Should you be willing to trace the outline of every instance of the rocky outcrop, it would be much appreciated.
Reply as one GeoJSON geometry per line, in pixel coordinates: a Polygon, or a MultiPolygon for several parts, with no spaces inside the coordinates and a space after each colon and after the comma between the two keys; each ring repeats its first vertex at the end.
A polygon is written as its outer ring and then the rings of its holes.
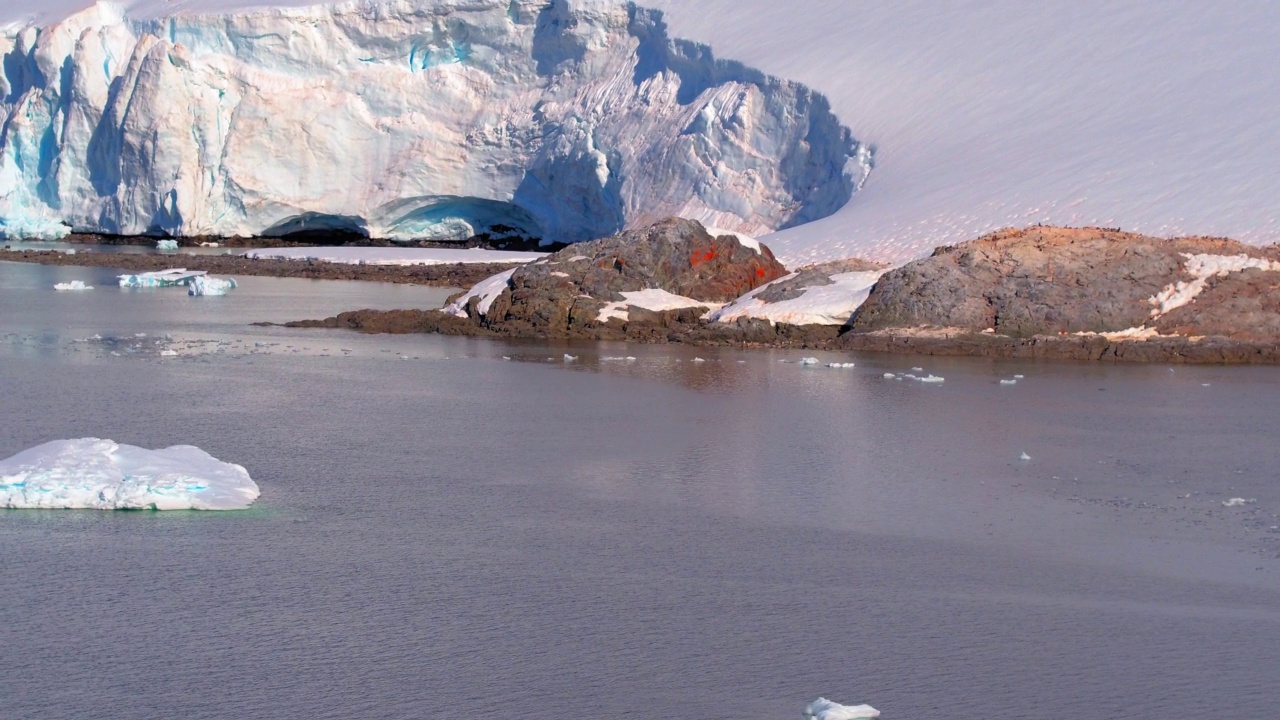
{"type": "Polygon", "coordinates": [[[946,327],[1018,338],[1077,333],[1111,333],[1143,327],[1162,334],[1211,335],[1254,340],[1280,338],[1280,333],[1256,332],[1257,327],[1273,327],[1278,316],[1261,319],[1275,303],[1266,299],[1266,289],[1280,280],[1280,255],[1275,248],[1256,248],[1226,239],[1198,238],[1161,239],[1112,230],[1037,227],[998,232],[965,244],[939,249],[930,257],[889,272],[879,282],[853,322],[855,334],[899,328],[946,327]],[[1263,267],[1236,273],[1230,269],[1249,263],[1263,267]],[[1191,261],[1199,255],[1210,259],[1198,265],[1191,261]],[[1228,268],[1221,278],[1218,268],[1228,268]]]}
{"type": "Polygon", "coordinates": [[[730,234],[714,236],[695,220],[669,219],[644,229],[623,233],[614,237],[575,245],[514,271],[505,282],[483,283],[446,308],[447,313],[470,320],[481,329],[502,335],[528,337],[622,339],[662,332],[697,323],[705,312],[788,273],[767,248],[730,234]]]}

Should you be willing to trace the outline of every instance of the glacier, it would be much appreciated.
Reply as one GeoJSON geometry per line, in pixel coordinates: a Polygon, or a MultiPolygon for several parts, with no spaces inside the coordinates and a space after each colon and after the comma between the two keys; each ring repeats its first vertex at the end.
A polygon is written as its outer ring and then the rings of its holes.
{"type": "Polygon", "coordinates": [[[320,6],[249,9],[219,2],[32,3],[20,0],[0,12],[0,238],[51,238],[75,232],[158,236],[286,236],[317,231],[396,240],[459,239],[490,230],[563,241],[595,239],[674,215],[753,235],[803,224],[838,212],[864,183],[873,165],[873,149],[854,138],[819,92],[716,57],[707,46],[670,38],[661,13],[617,0],[372,0],[320,6]]]}
{"type": "Polygon", "coordinates": [[[0,461],[0,507],[37,509],[174,510],[230,510],[247,508],[260,496],[260,490],[243,466],[220,461],[195,446],[174,446],[156,451],[96,438],[51,441],[0,461]]]}

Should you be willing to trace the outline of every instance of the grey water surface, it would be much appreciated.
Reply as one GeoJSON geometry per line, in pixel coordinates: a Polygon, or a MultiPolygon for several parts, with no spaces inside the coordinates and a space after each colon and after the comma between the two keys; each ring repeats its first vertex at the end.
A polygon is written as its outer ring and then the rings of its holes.
{"type": "Polygon", "coordinates": [[[119,291],[107,269],[0,264],[0,459],[50,439],[97,436],[149,447],[191,443],[248,469],[264,492],[252,510],[228,513],[0,510],[0,718],[631,718],[791,720],[816,696],[876,705],[887,719],[1280,718],[1280,368],[1130,367],[862,355],[854,368],[802,367],[802,353],[602,344],[561,345],[253,327],[250,322],[322,317],[353,308],[438,307],[448,291],[396,285],[246,278],[228,297],[188,298],[181,289],[119,291]],[[947,379],[937,386],[882,377],[916,367],[947,379]],[[56,294],[52,284],[79,278],[98,290],[56,294]]]}

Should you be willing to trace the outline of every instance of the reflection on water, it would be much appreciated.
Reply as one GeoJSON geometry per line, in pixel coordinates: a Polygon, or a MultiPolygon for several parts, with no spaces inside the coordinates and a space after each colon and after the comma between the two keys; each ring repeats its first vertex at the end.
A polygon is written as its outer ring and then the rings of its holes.
{"type": "Polygon", "coordinates": [[[848,370],[797,364],[803,353],[609,344],[546,344],[253,327],[248,322],[325,316],[357,307],[437,306],[448,291],[397,285],[249,278],[226,298],[189,298],[181,291],[126,292],[110,286],[110,270],[0,265],[0,457],[53,438],[97,435],[153,447],[189,442],[250,469],[264,494],[250,513],[0,512],[0,625],[9,658],[0,717],[454,717],[498,704],[521,717],[790,718],[818,694],[870,703],[899,718],[1270,717],[1277,703],[1273,672],[1280,662],[1280,494],[1275,479],[1277,369],[1126,367],[860,355],[848,370]],[[938,386],[882,378],[916,365],[947,380],[938,386]],[[51,285],[73,278],[105,289],[56,294],[51,285]],[[1223,507],[1229,497],[1257,498],[1255,505],[1223,507]]]}

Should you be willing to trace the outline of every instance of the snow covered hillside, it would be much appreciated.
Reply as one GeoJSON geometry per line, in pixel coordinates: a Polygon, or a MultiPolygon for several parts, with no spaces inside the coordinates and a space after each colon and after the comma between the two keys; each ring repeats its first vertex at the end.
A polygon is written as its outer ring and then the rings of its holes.
{"type": "Polygon", "coordinates": [[[1270,0],[1207,2],[1200,0],[952,0],[804,0],[800,2],[745,0],[645,0],[644,4],[665,10],[672,34],[711,44],[719,57],[739,59],[767,72],[805,83],[829,97],[839,118],[858,138],[876,146],[876,170],[850,204],[833,217],[763,239],[788,266],[853,254],[894,261],[924,254],[936,246],[969,240],[998,227],[1037,224],[1110,226],[1153,235],[1216,234],[1256,244],[1280,242],[1280,49],[1280,4],[1270,0]]]}
{"type": "MultiPolygon", "coordinates": [[[[1280,4],[1268,0],[1142,2],[1138,0],[961,0],[941,4],[932,0],[809,0],[793,3],[759,0],[645,0],[640,4],[664,10],[673,35],[712,45],[717,57],[733,59],[774,75],[803,83],[829,98],[838,121],[876,149],[875,170],[851,202],[831,216],[763,238],[789,266],[854,255],[897,261],[923,254],[936,245],[968,240],[997,227],[1038,223],[1113,226],[1150,234],[1224,234],[1255,244],[1280,240],[1280,133],[1276,131],[1280,108],[1280,4]]],[[[287,66],[278,73],[296,80],[298,88],[281,106],[315,107],[314,117],[293,111],[266,143],[274,144],[301,125],[316,133],[339,121],[327,99],[303,99],[307,81],[287,66]]],[[[86,5],[85,0],[9,0],[0,11],[0,23],[53,22],[86,5]]],[[[128,13],[143,20],[169,14],[239,10],[253,0],[132,0],[128,13]]],[[[235,62],[273,42],[262,21],[224,23],[229,29],[244,28],[235,43],[235,62]]],[[[751,223],[709,217],[717,192],[683,210],[717,226],[748,230],[751,223]]],[[[589,173],[570,188],[588,187],[587,203],[599,198],[589,173]]],[[[124,193],[120,200],[143,217],[150,208],[124,193]]],[[[162,41],[169,27],[187,28],[192,21],[156,24],[162,41]]],[[[580,133],[570,135],[580,155],[591,153],[580,133]]],[[[317,207],[333,199],[315,190],[307,199],[317,207]]],[[[606,8],[612,2],[578,0],[573,5],[606,8]]],[[[702,185],[675,184],[671,197],[702,185]]],[[[683,129],[689,126],[684,117],[663,120],[683,129]]],[[[716,175],[720,188],[742,187],[716,175]]],[[[657,185],[629,197],[631,201],[664,186],[657,185]]],[[[380,183],[380,175],[368,175],[358,183],[380,183]]],[[[243,211],[232,202],[226,210],[233,218],[243,211]]],[[[41,192],[64,191],[45,182],[41,192]]],[[[304,176],[307,191],[319,180],[304,176]]],[[[381,221],[393,228],[394,212],[381,221]]],[[[595,35],[586,45],[598,53],[595,35]]],[[[731,116],[717,104],[722,122],[731,116]]]]}
{"type": "Polygon", "coordinates": [[[53,237],[71,230],[126,234],[273,235],[321,229],[395,239],[462,238],[500,226],[559,241],[587,240],[677,214],[748,234],[796,225],[831,214],[845,204],[869,171],[871,159],[830,111],[826,99],[795,83],[767,76],[741,64],[715,61],[706,47],[669,40],[659,14],[620,2],[517,0],[381,0],[316,7],[148,17],[105,2],[41,27],[11,25],[1,35],[0,234],[53,237]]]}

